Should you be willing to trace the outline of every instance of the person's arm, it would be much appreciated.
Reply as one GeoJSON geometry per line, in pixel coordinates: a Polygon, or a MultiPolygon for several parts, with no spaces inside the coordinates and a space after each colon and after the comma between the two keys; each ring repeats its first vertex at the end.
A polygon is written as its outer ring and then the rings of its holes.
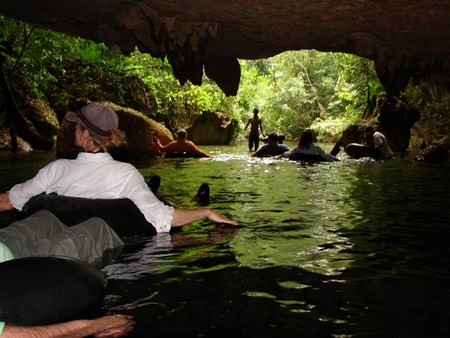
{"type": "Polygon", "coordinates": [[[314,149],[316,150],[317,154],[321,156],[324,160],[331,162],[332,161],[338,161],[338,159],[334,156],[325,152],[320,146],[314,145],[314,149]]]}
{"type": "Polygon", "coordinates": [[[39,194],[47,191],[47,188],[53,184],[55,180],[61,177],[61,173],[65,172],[65,167],[68,160],[64,159],[59,159],[48,164],[39,170],[36,176],[22,183],[14,185],[8,192],[9,203],[13,206],[14,209],[21,211],[23,207],[30,198],[39,194]]]}
{"type": "Polygon", "coordinates": [[[329,154],[322,150],[323,151],[318,153],[321,157],[327,161],[331,162],[334,161],[339,161],[338,158],[337,158],[333,155],[329,154]]]}
{"type": "Polygon", "coordinates": [[[179,227],[185,224],[206,218],[218,223],[223,223],[233,225],[237,225],[237,223],[223,216],[222,216],[207,208],[187,209],[179,209],[165,204],[158,199],[150,190],[144,179],[137,169],[133,166],[129,164],[130,174],[123,190],[128,192],[124,195],[131,199],[141,211],[145,217],[156,229],[158,233],[169,232],[171,227],[179,227]]]}
{"type": "Polygon", "coordinates": [[[30,327],[10,325],[6,324],[0,338],[75,338],[91,336],[100,338],[113,337],[120,337],[125,335],[132,331],[135,324],[135,321],[132,316],[119,314],[106,316],[90,320],[78,320],[50,325],[42,326],[30,326],[30,327]]]}
{"type": "Polygon", "coordinates": [[[9,199],[9,194],[6,192],[0,194],[0,211],[6,211],[13,210],[14,208],[9,199]]]}
{"type": "Polygon", "coordinates": [[[256,157],[265,156],[267,153],[268,144],[263,144],[265,145],[261,146],[258,150],[253,153],[252,154],[253,157],[256,157]]]}
{"type": "Polygon", "coordinates": [[[280,158],[287,157],[291,156],[293,154],[293,150],[289,150],[285,151],[285,152],[281,154],[276,156],[276,158],[280,158]]]}
{"type": "Polygon", "coordinates": [[[208,208],[201,208],[187,209],[175,208],[174,211],[171,227],[180,227],[186,224],[205,218],[207,218],[214,222],[232,225],[238,225],[238,223],[229,219],[222,215],[218,214],[212,210],[208,208]]]}
{"type": "Polygon", "coordinates": [[[262,123],[262,119],[259,119],[259,125],[261,132],[262,135],[264,135],[262,123]]]}
{"type": "Polygon", "coordinates": [[[387,143],[387,141],[382,136],[378,134],[374,134],[373,136],[374,148],[379,149],[384,147],[387,143]]]}
{"type": "Polygon", "coordinates": [[[203,157],[212,158],[213,156],[206,154],[204,151],[197,147],[197,153],[203,157]]]}
{"type": "Polygon", "coordinates": [[[181,151],[185,151],[191,153],[200,155],[202,157],[206,157],[210,158],[213,157],[207,154],[197,146],[196,146],[194,142],[190,141],[186,141],[183,147],[183,150],[179,150],[181,151]]]}
{"type": "Polygon", "coordinates": [[[193,152],[198,154],[203,157],[206,157],[211,158],[213,157],[207,154],[201,149],[192,142],[191,143],[192,145],[194,150],[193,152]]]}
{"type": "Polygon", "coordinates": [[[158,152],[164,152],[166,150],[166,146],[164,146],[162,145],[157,137],[154,137],[153,140],[155,146],[155,150],[158,152]]]}
{"type": "Polygon", "coordinates": [[[244,132],[246,130],[249,125],[251,121],[251,117],[246,124],[244,128],[244,132]]]}

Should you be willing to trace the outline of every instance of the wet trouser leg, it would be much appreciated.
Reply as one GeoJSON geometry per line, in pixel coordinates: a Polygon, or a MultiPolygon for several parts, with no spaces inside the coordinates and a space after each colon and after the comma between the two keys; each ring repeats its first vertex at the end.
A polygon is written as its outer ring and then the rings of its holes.
{"type": "Polygon", "coordinates": [[[102,256],[104,250],[111,249],[122,246],[123,243],[114,231],[100,218],[91,218],[83,222],[72,227],[67,227],[50,212],[45,210],[41,210],[30,216],[22,220],[16,222],[7,227],[0,230],[0,241],[8,247],[16,258],[33,256],[58,255],[71,257],[81,259],[90,263],[99,260],[102,256]]]}
{"type": "Polygon", "coordinates": [[[253,144],[255,147],[255,151],[258,149],[259,145],[259,132],[251,132],[250,131],[248,144],[249,150],[252,150],[253,144]]]}

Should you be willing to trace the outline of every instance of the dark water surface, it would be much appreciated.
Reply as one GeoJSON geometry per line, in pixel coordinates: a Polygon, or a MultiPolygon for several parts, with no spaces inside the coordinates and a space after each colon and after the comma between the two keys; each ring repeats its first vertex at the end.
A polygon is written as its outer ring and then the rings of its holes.
{"type": "MultiPolygon", "coordinates": [[[[137,325],[132,337],[447,337],[450,318],[450,178],[449,166],[414,162],[407,158],[378,162],[350,160],[331,163],[303,164],[278,160],[249,158],[245,145],[224,147],[202,147],[214,155],[215,159],[160,159],[135,163],[146,178],[157,173],[163,179],[158,195],[185,208],[197,206],[192,199],[201,183],[208,182],[211,189],[211,207],[239,222],[241,227],[217,226],[205,220],[186,226],[182,232],[153,238],[126,238],[128,246],[103,269],[109,283],[104,309],[108,313],[127,313],[136,316],[137,325]]],[[[1,155],[2,191],[15,183],[32,176],[38,168],[52,159],[48,154],[16,156],[1,155]]]]}

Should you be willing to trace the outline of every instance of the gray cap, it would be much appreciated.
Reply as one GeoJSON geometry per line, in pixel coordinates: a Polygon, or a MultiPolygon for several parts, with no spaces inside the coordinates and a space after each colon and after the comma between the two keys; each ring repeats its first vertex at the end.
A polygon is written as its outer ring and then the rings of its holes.
{"type": "Polygon", "coordinates": [[[103,105],[97,104],[90,104],[77,111],[70,111],[65,114],[65,119],[69,121],[78,123],[87,129],[92,133],[101,136],[110,136],[110,130],[118,128],[119,122],[117,114],[109,107],[103,105]]]}

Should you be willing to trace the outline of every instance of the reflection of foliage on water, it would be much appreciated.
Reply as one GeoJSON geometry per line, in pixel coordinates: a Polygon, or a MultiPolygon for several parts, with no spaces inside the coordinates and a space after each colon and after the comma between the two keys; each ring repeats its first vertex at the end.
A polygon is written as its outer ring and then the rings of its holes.
{"type": "MultiPolygon", "coordinates": [[[[241,226],[236,228],[216,225],[206,220],[196,222],[178,233],[147,238],[128,238],[124,250],[103,270],[108,278],[107,295],[104,305],[105,312],[122,312],[134,315],[138,321],[133,336],[178,337],[377,337],[445,337],[448,332],[450,286],[450,211],[448,207],[450,179],[449,167],[397,158],[382,162],[362,160],[343,160],[339,162],[310,164],[271,159],[249,158],[245,143],[231,147],[205,147],[218,157],[213,159],[156,160],[147,166],[141,163],[140,168],[147,178],[154,174],[162,176],[161,195],[182,200],[184,206],[196,206],[191,199],[201,183],[208,182],[211,188],[211,207],[239,222],[241,226]]],[[[4,191],[52,159],[49,155],[44,159],[33,160],[33,156],[9,156],[0,158],[0,166],[5,174],[1,183],[4,191]]]]}
{"type": "Polygon", "coordinates": [[[339,274],[351,261],[351,257],[344,252],[350,245],[346,238],[340,235],[338,229],[348,219],[352,217],[346,213],[353,210],[347,203],[351,199],[350,193],[353,180],[350,170],[339,163],[327,164],[303,165],[285,161],[272,161],[272,166],[262,160],[254,171],[256,178],[254,183],[250,182],[255,192],[255,201],[243,207],[250,213],[246,215],[248,225],[237,233],[231,244],[240,264],[254,268],[265,268],[269,266],[296,266],[311,271],[327,274],[339,274]]]}

